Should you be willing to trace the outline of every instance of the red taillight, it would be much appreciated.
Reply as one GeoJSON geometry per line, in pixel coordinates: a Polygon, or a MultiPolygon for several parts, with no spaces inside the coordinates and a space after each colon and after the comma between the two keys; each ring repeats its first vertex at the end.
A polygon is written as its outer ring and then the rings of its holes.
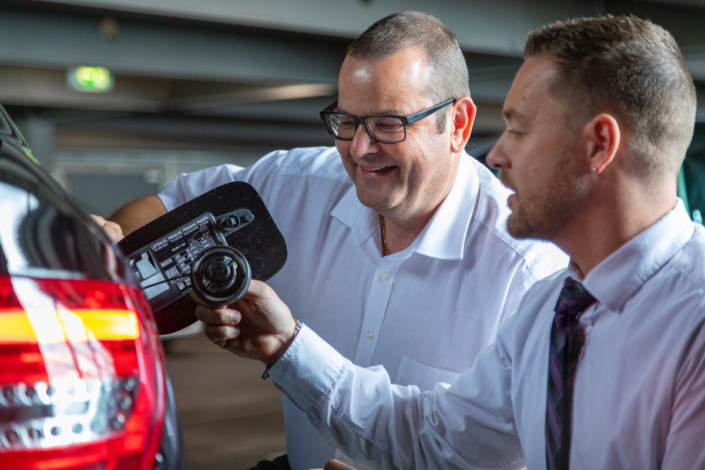
{"type": "Polygon", "coordinates": [[[132,288],[110,282],[79,280],[36,279],[20,277],[0,277],[0,469],[73,470],[93,470],[152,469],[159,446],[164,419],[165,385],[162,353],[149,308],[140,292],[132,288]]]}

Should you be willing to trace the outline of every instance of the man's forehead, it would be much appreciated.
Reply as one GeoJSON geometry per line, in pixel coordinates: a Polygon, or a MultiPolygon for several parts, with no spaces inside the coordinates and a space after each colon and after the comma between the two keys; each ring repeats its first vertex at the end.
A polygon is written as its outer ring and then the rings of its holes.
{"type": "Polygon", "coordinates": [[[428,100],[429,91],[428,87],[430,72],[424,53],[416,48],[408,48],[379,60],[360,59],[348,56],[341,69],[339,85],[339,111],[355,114],[382,114],[403,115],[411,113],[428,100]]]}
{"type": "Polygon", "coordinates": [[[340,73],[340,79],[352,79],[366,81],[388,79],[404,79],[417,80],[427,78],[430,72],[430,68],[424,51],[417,47],[408,47],[383,58],[374,60],[370,59],[347,56],[344,61],[340,73]]]}
{"type": "Polygon", "coordinates": [[[552,62],[547,59],[532,59],[526,61],[517,74],[507,97],[502,113],[505,120],[513,122],[529,121],[534,114],[551,98],[549,91],[550,85],[555,75],[555,67],[552,62]]]}
{"type": "Polygon", "coordinates": [[[372,80],[371,64],[366,64],[363,62],[359,66],[352,69],[352,78],[359,80],[367,81],[372,80]]]}

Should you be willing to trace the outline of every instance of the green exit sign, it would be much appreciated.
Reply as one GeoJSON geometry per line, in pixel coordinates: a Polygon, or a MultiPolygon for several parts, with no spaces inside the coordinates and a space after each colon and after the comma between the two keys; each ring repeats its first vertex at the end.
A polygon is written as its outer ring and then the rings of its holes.
{"type": "Polygon", "coordinates": [[[80,66],[69,70],[67,74],[68,83],[74,90],[82,92],[92,92],[97,93],[104,92],[108,92],[112,90],[114,86],[114,80],[112,74],[107,68],[99,67],[80,66]]]}

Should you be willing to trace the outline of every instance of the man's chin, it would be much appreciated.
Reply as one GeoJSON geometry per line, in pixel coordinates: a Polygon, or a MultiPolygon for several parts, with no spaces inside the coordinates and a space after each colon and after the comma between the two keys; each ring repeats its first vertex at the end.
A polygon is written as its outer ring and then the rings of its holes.
{"type": "Polygon", "coordinates": [[[366,207],[378,213],[382,213],[390,209],[393,205],[389,200],[371,195],[366,192],[362,191],[358,189],[357,194],[359,202],[366,207]]]}
{"type": "Polygon", "coordinates": [[[532,239],[545,240],[545,237],[541,236],[540,230],[530,224],[519,214],[513,212],[508,218],[506,222],[506,228],[508,233],[515,239],[532,239]]]}
{"type": "Polygon", "coordinates": [[[397,205],[403,200],[403,196],[399,192],[388,186],[372,186],[364,184],[355,184],[358,200],[365,206],[376,211],[388,209],[397,205]]]}

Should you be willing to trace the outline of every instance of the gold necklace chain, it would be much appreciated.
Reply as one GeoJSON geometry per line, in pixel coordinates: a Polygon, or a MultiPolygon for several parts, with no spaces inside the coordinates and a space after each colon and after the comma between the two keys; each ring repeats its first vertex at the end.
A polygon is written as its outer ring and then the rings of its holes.
{"type": "Polygon", "coordinates": [[[385,221],[384,217],[380,214],[379,216],[380,220],[381,233],[382,241],[382,253],[383,257],[388,256],[389,254],[386,235],[385,221]]]}

